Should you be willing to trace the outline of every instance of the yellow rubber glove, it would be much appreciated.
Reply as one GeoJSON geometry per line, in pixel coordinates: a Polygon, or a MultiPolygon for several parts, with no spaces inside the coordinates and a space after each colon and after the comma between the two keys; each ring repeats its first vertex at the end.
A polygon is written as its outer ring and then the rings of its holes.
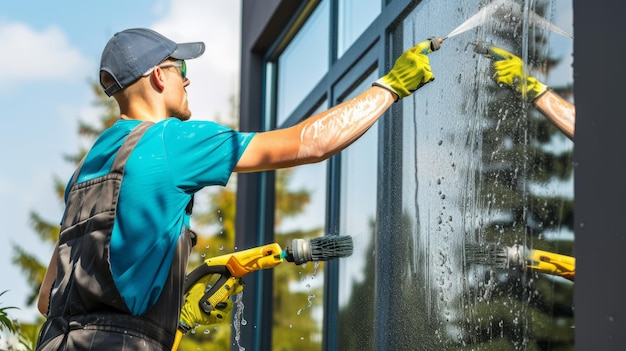
{"type": "Polygon", "coordinates": [[[490,46],[487,50],[485,56],[494,60],[493,67],[495,71],[494,78],[496,82],[510,87],[521,94],[523,99],[528,98],[531,102],[543,94],[547,90],[547,86],[538,81],[537,79],[529,75],[525,75],[526,81],[524,85],[524,68],[523,61],[518,57],[504,50],[494,46],[490,46]]]}
{"type": "Polygon", "coordinates": [[[372,84],[375,86],[379,86],[388,90],[397,96],[396,101],[408,96],[421,87],[434,79],[429,62],[429,58],[425,55],[431,51],[431,41],[427,40],[417,44],[412,48],[404,52],[396,61],[392,69],[384,76],[372,84]]]}
{"type": "Polygon", "coordinates": [[[207,313],[200,307],[200,301],[210,286],[208,285],[212,275],[206,275],[195,283],[189,290],[187,294],[185,303],[181,311],[179,323],[179,328],[185,332],[199,325],[209,325],[224,322],[232,309],[232,302],[229,297],[239,293],[243,290],[243,283],[240,278],[232,277],[228,279],[234,280],[230,283],[234,287],[227,297],[216,305],[213,310],[207,313]]]}

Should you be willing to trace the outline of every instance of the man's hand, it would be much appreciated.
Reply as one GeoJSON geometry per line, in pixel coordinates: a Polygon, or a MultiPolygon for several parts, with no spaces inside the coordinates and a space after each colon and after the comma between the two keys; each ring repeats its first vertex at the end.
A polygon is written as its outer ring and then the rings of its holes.
{"type": "Polygon", "coordinates": [[[494,46],[490,46],[487,50],[485,56],[494,60],[493,67],[495,71],[494,75],[494,79],[497,83],[505,85],[520,93],[523,99],[528,98],[531,102],[541,95],[547,90],[547,86],[543,84],[533,77],[528,75],[524,76],[524,68],[523,61],[518,57],[504,50],[494,46]]]}
{"type": "Polygon", "coordinates": [[[229,297],[239,293],[243,290],[243,283],[239,278],[231,277],[233,287],[232,292],[226,297],[224,301],[217,303],[213,310],[207,313],[200,307],[200,301],[207,290],[210,279],[212,275],[207,275],[196,282],[189,290],[187,294],[185,303],[181,311],[179,323],[179,328],[185,332],[199,325],[207,325],[214,324],[226,321],[226,317],[232,309],[232,302],[229,297]]]}
{"type": "Polygon", "coordinates": [[[421,87],[434,79],[429,62],[429,58],[425,53],[430,52],[430,39],[417,44],[412,48],[404,52],[396,61],[393,67],[387,74],[376,81],[373,85],[382,87],[392,92],[398,97],[396,101],[408,96],[421,87]]]}

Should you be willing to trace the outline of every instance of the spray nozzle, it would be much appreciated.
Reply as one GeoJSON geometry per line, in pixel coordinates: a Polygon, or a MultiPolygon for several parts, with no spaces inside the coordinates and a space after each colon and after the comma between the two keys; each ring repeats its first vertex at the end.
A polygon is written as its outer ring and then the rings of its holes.
{"type": "Polygon", "coordinates": [[[494,46],[484,41],[474,41],[467,44],[474,46],[474,52],[496,61],[503,60],[507,59],[507,57],[502,55],[501,52],[502,50],[494,49],[494,46]]]}
{"type": "Polygon", "coordinates": [[[433,36],[429,38],[430,42],[430,47],[431,51],[436,51],[440,49],[441,45],[443,42],[444,38],[437,38],[433,36]]]}
{"type": "Polygon", "coordinates": [[[439,38],[432,36],[434,37],[427,38],[430,43],[430,44],[429,48],[425,49],[420,53],[424,54],[427,54],[431,52],[436,51],[440,49],[441,45],[446,38],[439,38]]]}
{"type": "Polygon", "coordinates": [[[483,55],[489,55],[489,45],[484,41],[472,41],[467,44],[466,48],[467,50],[467,46],[472,45],[474,46],[473,52],[483,55]]]}

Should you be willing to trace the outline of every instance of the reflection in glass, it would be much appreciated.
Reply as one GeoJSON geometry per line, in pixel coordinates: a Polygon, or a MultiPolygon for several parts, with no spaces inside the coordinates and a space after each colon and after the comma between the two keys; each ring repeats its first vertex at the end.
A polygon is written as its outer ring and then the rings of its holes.
{"type": "MultiPolygon", "coordinates": [[[[498,265],[496,261],[476,264],[476,251],[468,250],[469,244],[476,244],[479,251],[493,245],[502,249],[516,245],[573,256],[573,222],[572,143],[539,112],[532,103],[521,98],[520,93],[493,83],[492,60],[474,52],[471,43],[478,40],[500,47],[523,58],[530,73],[566,97],[571,96],[571,40],[537,26],[529,19],[536,15],[562,28],[571,25],[571,1],[556,2],[548,1],[518,2],[498,0],[507,13],[499,12],[467,31],[446,40],[440,50],[429,55],[436,80],[402,102],[402,190],[402,227],[397,241],[408,249],[389,258],[396,270],[380,271],[376,274],[397,274],[390,280],[399,283],[390,298],[398,308],[389,311],[389,320],[398,321],[389,331],[385,350],[402,350],[407,345],[418,345],[427,350],[460,349],[527,350],[573,349],[573,283],[566,279],[536,272],[521,265],[498,265]],[[521,9],[521,13],[510,12],[515,8],[521,9]]],[[[420,2],[402,24],[403,50],[434,33],[448,33],[484,6],[480,1],[456,2],[420,2]]]]}
{"type": "MultiPolygon", "coordinates": [[[[324,263],[308,263],[301,265],[286,262],[273,269],[274,279],[273,299],[275,315],[273,329],[272,350],[321,350],[322,345],[324,267],[324,263]]],[[[275,193],[275,241],[284,248],[297,238],[309,239],[324,235],[326,208],[326,182],[327,162],[313,164],[278,170],[276,172],[275,193]]],[[[323,103],[318,110],[327,109],[327,104],[323,103]]]]}
{"type": "MultiPolygon", "coordinates": [[[[367,350],[372,348],[374,305],[374,237],[376,222],[377,184],[377,169],[378,121],[359,139],[341,153],[341,163],[340,234],[353,236],[354,250],[352,256],[339,260],[338,300],[339,310],[337,325],[338,350],[367,350]]],[[[349,99],[368,88],[375,79],[375,75],[371,75],[359,86],[354,89],[354,93],[345,99],[349,99]]]]}
{"type": "Polygon", "coordinates": [[[342,56],[345,52],[357,39],[380,13],[381,9],[381,0],[338,0],[338,30],[337,53],[338,58],[342,56]]]}
{"type": "Polygon", "coordinates": [[[277,114],[276,125],[281,125],[327,72],[329,61],[329,1],[322,1],[281,55],[278,60],[277,114]]]}

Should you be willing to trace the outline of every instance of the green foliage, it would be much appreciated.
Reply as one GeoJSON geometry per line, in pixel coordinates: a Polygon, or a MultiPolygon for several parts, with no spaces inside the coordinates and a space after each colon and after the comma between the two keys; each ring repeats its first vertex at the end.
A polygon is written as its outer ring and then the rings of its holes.
{"type": "MultiPolygon", "coordinates": [[[[4,330],[5,328],[12,332],[16,332],[16,328],[12,320],[10,319],[7,311],[11,310],[12,309],[17,309],[17,307],[12,307],[8,306],[10,307],[0,307],[0,331],[4,330]]],[[[0,296],[4,295],[7,291],[0,292],[0,296]]]]}
{"type": "MultiPolygon", "coordinates": [[[[6,307],[0,307],[0,332],[4,332],[0,336],[0,349],[9,351],[14,350],[24,350],[29,351],[34,350],[34,346],[36,342],[37,334],[37,325],[21,324],[17,321],[10,318],[8,311],[19,308],[10,306],[6,307]],[[4,335],[5,340],[2,339],[4,335]]],[[[6,293],[7,291],[0,292],[0,297],[6,293]]]]}
{"type": "MultiPolygon", "coordinates": [[[[273,303],[272,350],[277,351],[290,350],[313,351],[320,350],[323,330],[319,311],[323,306],[324,301],[322,281],[323,283],[324,262],[317,262],[295,266],[291,263],[285,263],[273,269],[273,303]]],[[[275,205],[275,224],[276,228],[285,218],[291,217],[295,218],[304,212],[310,201],[311,194],[309,190],[303,188],[295,189],[290,185],[294,172],[293,168],[276,170],[275,185],[276,196],[275,205]]],[[[307,230],[295,229],[288,232],[276,232],[275,241],[284,248],[297,238],[309,239],[323,235],[323,228],[312,228],[307,230]]]]}

